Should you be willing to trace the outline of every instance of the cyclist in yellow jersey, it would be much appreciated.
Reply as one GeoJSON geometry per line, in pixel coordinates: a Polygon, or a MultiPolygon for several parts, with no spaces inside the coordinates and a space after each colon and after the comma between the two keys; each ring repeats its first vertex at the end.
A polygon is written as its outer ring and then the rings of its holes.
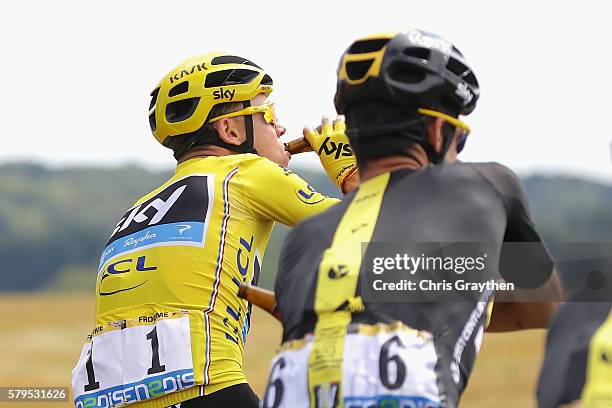
{"type": "MultiPolygon", "coordinates": [[[[335,204],[339,200],[320,195],[298,176],[285,168],[290,158],[279,138],[286,130],[277,123],[273,104],[267,99],[273,88],[272,78],[255,64],[239,57],[218,52],[186,60],[164,77],[152,93],[149,117],[153,134],[160,143],[173,150],[178,163],[174,176],[161,186],[138,200],[123,216],[112,233],[100,259],[96,288],[96,325],[88,338],[72,376],[74,402],[77,407],[112,406],[127,404],[144,407],[164,407],[182,403],[181,407],[257,407],[258,399],[247,383],[243,369],[244,344],[249,327],[250,305],[236,296],[239,284],[257,282],[264,253],[275,220],[290,226],[335,204]]],[[[320,133],[306,128],[305,133],[331,179],[346,193],[359,183],[355,160],[344,132],[344,120],[340,117],[333,124],[324,119],[320,133]]]]}

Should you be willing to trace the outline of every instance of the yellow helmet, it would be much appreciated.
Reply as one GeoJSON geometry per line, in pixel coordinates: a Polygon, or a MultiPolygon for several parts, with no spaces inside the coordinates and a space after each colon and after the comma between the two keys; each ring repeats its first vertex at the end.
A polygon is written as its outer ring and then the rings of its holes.
{"type": "Polygon", "coordinates": [[[259,94],[269,95],[273,90],[273,82],[270,76],[257,65],[244,58],[224,53],[217,52],[187,59],[167,74],[152,91],[149,109],[149,122],[153,135],[161,145],[167,138],[196,132],[211,120],[210,111],[216,105],[229,102],[241,102],[248,101],[259,94]]]}

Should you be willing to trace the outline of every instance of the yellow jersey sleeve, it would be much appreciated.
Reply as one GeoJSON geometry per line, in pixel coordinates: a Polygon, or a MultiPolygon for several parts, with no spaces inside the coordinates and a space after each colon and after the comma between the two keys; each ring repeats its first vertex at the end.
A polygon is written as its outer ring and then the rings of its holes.
{"type": "Polygon", "coordinates": [[[262,157],[258,157],[244,166],[240,173],[241,182],[246,203],[249,210],[255,218],[277,221],[289,226],[293,226],[308,217],[315,215],[340,202],[340,200],[320,194],[307,182],[291,171],[262,157]]]}

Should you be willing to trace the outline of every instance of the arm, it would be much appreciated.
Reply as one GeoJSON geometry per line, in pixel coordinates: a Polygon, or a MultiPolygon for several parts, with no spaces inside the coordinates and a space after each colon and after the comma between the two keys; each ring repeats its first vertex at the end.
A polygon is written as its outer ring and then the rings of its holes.
{"type": "Polygon", "coordinates": [[[349,193],[357,189],[359,185],[360,181],[360,178],[359,171],[357,168],[353,174],[348,177],[345,183],[345,189],[347,193],[349,193]]]}
{"type": "MultiPolygon", "coordinates": [[[[336,204],[339,200],[324,196],[318,193],[305,181],[291,171],[262,158],[251,166],[248,178],[244,176],[245,194],[249,207],[256,217],[278,221],[289,226],[293,226],[304,219],[317,214],[336,204]]],[[[330,178],[341,190],[345,194],[356,189],[359,184],[359,174],[355,158],[346,135],[344,117],[340,116],[331,124],[328,118],[323,118],[320,131],[308,128],[304,128],[304,136],[313,149],[318,155],[325,170],[330,178]]]]}
{"type": "Polygon", "coordinates": [[[561,288],[553,261],[530,215],[527,197],[518,178],[510,169],[498,164],[492,164],[478,170],[498,191],[507,211],[507,224],[500,259],[500,269],[502,276],[506,281],[515,283],[515,291],[496,292],[491,319],[486,331],[495,332],[539,328],[547,328],[561,301],[561,288]]]}
{"type": "Polygon", "coordinates": [[[278,307],[274,292],[254,286],[241,284],[238,291],[238,296],[261,308],[280,321],[281,317],[278,307]]]}
{"type": "Polygon", "coordinates": [[[489,332],[503,332],[530,329],[543,328],[548,328],[552,319],[557,312],[561,299],[561,288],[557,274],[554,270],[549,280],[541,288],[512,291],[497,292],[495,295],[496,300],[493,306],[493,310],[490,323],[485,331],[489,332]],[[521,300],[525,295],[537,299],[549,299],[546,301],[533,302],[521,300]]]}
{"type": "Polygon", "coordinates": [[[248,209],[255,218],[276,221],[292,227],[304,219],[317,214],[338,203],[338,199],[325,196],[317,192],[304,180],[296,174],[267,159],[258,157],[245,170],[241,177],[241,183],[244,189],[244,195],[248,209]]]}

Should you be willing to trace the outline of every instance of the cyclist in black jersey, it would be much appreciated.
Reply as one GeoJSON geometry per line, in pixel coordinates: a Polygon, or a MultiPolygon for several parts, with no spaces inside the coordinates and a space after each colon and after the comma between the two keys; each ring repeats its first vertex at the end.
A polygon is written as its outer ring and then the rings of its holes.
{"type": "Polygon", "coordinates": [[[571,255],[570,261],[562,264],[560,269],[566,281],[564,303],[551,323],[547,338],[545,354],[537,389],[538,408],[547,408],[563,406],[606,407],[612,406],[612,255],[610,242],[571,244],[567,246],[571,255]]]}
{"type": "Polygon", "coordinates": [[[561,306],[551,325],[547,341],[546,353],[542,367],[537,392],[538,406],[542,408],[552,408],[582,400],[585,406],[609,406],[612,401],[612,351],[612,302],[568,302],[561,306]]]}
{"type": "Polygon", "coordinates": [[[275,289],[284,331],[282,348],[273,361],[267,392],[261,404],[265,407],[369,407],[390,406],[455,407],[460,401],[481,343],[484,329],[499,331],[546,327],[557,308],[560,290],[549,254],[529,214],[527,198],[515,173],[499,163],[461,163],[456,160],[464,145],[470,128],[457,118],[473,111],[480,92],[475,74],[457,48],[439,36],[416,29],[405,33],[375,35],[356,40],[343,55],[339,67],[335,104],[338,112],[346,115],[350,142],[360,167],[360,188],[339,204],[299,224],[289,235],[283,248],[275,289]],[[368,263],[377,242],[416,243],[493,243],[502,249],[489,255],[495,281],[514,281],[520,287],[537,287],[549,296],[542,302],[493,302],[494,297],[513,297],[512,292],[502,293],[485,290],[464,301],[415,301],[407,294],[404,302],[371,298],[368,288],[372,271],[368,263]],[[505,256],[503,242],[529,242],[529,256],[509,266],[530,273],[517,275],[496,263],[505,256]],[[361,242],[370,242],[363,252],[361,242]]]}

